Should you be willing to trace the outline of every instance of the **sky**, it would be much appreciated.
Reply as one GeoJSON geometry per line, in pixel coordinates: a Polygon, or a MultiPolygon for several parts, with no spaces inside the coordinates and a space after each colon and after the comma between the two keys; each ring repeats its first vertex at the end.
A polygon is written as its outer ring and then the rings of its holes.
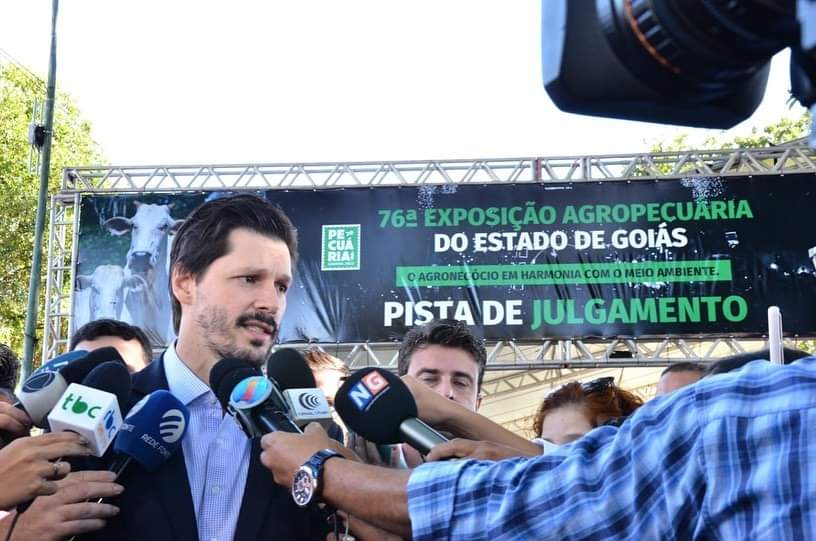
{"type": "MultiPolygon", "coordinates": [[[[532,0],[414,0],[405,3],[376,0],[321,0],[279,1],[143,0],[136,2],[105,0],[61,0],[58,21],[58,90],[69,92],[93,127],[93,135],[110,164],[124,165],[220,164],[448,159],[634,153],[647,151],[653,142],[688,132],[692,141],[701,141],[714,131],[578,116],[558,111],[542,87],[540,62],[541,4],[532,0]]],[[[51,0],[4,0],[0,5],[0,60],[9,55],[45,78],[49,54],[51,0]]],[[[784,52],[774,59],[768,90],[758,112],[730,132],[743,133],[786,116],[797,117],[804,109],[788,109],[788,55],[784,52]]]]}

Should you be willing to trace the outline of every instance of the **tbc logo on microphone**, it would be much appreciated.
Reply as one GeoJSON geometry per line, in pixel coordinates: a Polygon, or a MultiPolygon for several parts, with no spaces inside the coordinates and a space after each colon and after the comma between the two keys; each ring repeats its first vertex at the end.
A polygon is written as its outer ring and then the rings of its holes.
{"type": "Polygon", "coordinates": [[[93,406],[89,407],[89,404],[83,400],[81,395],[74,396],[73,393],[69,393],[62,405],[63,410],[68,411],[68,407],[73,401],[73,404],[70,411],[75,414],[79,414],[80,415],[85,414],[92,419],[95,419],[98,411],[103,408],[99,406],[93,406]]]}
{"type": "Polygon", "coordinates": [[[368,406],[379,393],[388,387],[387,381],[375,370],[364,376],[360,381],[350,389],[349,396],[357,408],[361,411],[365,411],[368,406]]]}
{"type": "Polygon", "coordinates": [[[318,409],[321,404],[320,400],[316,394],[312,393],[298,395],[298,400],[299,404],[304,408],[308,410],[314,410],[318,409]]]}
{"type": "Polygon", "coordinates": [[[175,443],[184,433],[186,423],[183,413],[177,409],[173,409],[166,412],[162,417],[162,421],[160,424],[160,434],[163,440],[167,443],[175,443]]]}
{"type": "Polygon", "coordinates": [[[104,420],[104,425],[107,436],[110,439],[117,431],[115,415],[113,410],[109,410],[106,414],[104,420]]]}

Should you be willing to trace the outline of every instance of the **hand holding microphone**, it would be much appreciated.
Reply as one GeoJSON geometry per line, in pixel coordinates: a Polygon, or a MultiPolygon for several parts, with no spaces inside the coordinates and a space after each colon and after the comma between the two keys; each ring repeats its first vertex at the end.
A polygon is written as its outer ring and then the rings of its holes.
{"type": "Polygon", "coordinates": [[[21,503],[29,501],[37,496],[53,494],[57,488],[55,481],[64,477],[70,470],[70,464],[61,461],[51,462],[55,459],[67,456],[86,456],[92,453],[86,442],[77,433],[61,432],[17,439],[0,450],[0,484],[3,488],[0,492],[0,509],[9,509],[21,503]]]}

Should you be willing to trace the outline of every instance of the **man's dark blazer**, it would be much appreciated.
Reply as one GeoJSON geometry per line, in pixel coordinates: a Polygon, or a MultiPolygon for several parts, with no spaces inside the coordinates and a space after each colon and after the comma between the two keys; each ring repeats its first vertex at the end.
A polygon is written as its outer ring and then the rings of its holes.
{"type": "MultiPolygon", "coordinates": [[[[155,472],[149,473],[135,463],[131,463],[119,482],[125,487],[124,494],[110,501],[120,508],[119,516],[109,521],[105,529],[82,537],[82,539],[152,541],[193,541],[198,539],[196,520],[182,448],[155,472]]],[[[277,540],[325,540],[329,526],[323,515],[314,509],[304,510],[295,505],[288,490],[275,484],[271,472],[260,463],[260,440],[253,440],[245,489],[234,537],[234,541],[277,540]]],[[[131,406],[144,396],[156,390],[168,388],[162,356],[132,377],[131,406]]]]}

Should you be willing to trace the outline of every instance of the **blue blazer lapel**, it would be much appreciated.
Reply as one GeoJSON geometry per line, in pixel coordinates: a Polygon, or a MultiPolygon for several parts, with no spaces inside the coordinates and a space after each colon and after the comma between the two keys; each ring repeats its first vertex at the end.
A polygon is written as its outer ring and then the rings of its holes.
{"type": "MultiPolygon", "coordinates": [[[[289,498],[289,493],[274,483],[274,479],[270,471],[264,467],[260,460],[260,438],[252,439],[250,461],[243,499],[239,514],[234,541],[246,541],[259,539],[264,521],[269,518],[268,514],[275,511],[268,508],[273,496],[289,498]]],[[[278,510],[282,506],[276,506],[278,510]]],[[[284,521],[284,517],[279,517],[284,521]]]]}
{"type": "MultiPolygon", "coordinates": [[[[154,495],[145,497],[157,497],[175,534],[174,538],[180,541],[198,540],[197,523],[182,449],[179,449],[163,466],[153,473],[143,472],[148,481],[148,486],[152,485],[155,490],[154,495]]],[[[166,378],[163,355],[132,377],[132,397],[134,403],[149,393],[159,389],[168,390],[168,383],[166,378]]],[[[151,520],[148,516],[144,520],[151,520]]]]}

